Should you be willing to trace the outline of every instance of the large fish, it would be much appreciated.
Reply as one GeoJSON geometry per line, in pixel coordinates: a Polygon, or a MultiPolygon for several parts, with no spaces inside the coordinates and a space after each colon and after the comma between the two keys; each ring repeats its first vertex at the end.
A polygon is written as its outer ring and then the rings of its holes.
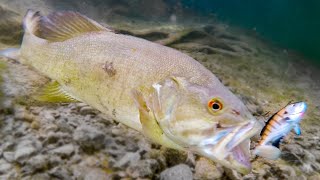
{"type": "Polygon", "coordinates": [[[101,111],[108,116],[124,124],[141,132],[152,141],[167,147],[196,153],[209,158],[216,162],[245,174],[249,172],[251,168],[249,157],[250,138],[261,131],[262,125],[256,121],[241,101],[232,93],[208,70],[192,58],[174,49],[142,39],[127,35],[119,34],[76,12],[55,12],[47,16],[41,16],[39,12],[28,10],[23,22],[25,32],[20,49],[2,51],[2,55],[17,59],[22,63],[30,66],[53,80],[43,91],[41,98],[54,101],[82,101],[101,111]]]}

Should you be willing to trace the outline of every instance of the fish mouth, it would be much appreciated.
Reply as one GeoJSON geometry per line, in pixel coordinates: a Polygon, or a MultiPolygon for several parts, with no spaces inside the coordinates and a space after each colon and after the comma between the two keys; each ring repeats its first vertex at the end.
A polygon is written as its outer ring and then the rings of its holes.
{"type": "Polygon", "coordinates": [[[227,167],[235,170],[243,174],[247,174],[251,171],[250,154],[250,138],[261,131],[262,126],[259,122],[255,121],[249,121],[251,122],[244,123],[236,127],[223,130],[217,133],[214,138],[209,141],[207,140],[203,142],[198,146],[197,150],[200,154],[209,158],[227,167]]]}

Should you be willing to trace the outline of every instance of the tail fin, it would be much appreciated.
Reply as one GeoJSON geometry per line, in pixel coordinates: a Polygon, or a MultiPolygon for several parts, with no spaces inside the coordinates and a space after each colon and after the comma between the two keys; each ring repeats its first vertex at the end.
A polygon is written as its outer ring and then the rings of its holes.
{"type": "Polygon", "coordinates": [[[20,53],[20,49],[18,48],[9,48],[7,49],[1,50],[0,52],[0,56],[15,60],[19,60],[20,53]]]}

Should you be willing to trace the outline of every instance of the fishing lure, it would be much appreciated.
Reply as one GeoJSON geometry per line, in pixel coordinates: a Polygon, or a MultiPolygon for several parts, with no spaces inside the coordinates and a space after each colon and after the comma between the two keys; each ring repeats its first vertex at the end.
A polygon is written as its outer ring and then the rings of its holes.
{"type": "Polygon", "coordinates": [[[276,113],[269,119],[264,127],[261,132],[261,139],[258,144],[253,153],[257,155],[265,158],[274,160],[280,157],[281,152],[279,148],[280,143],[283,138],[293,129],[298,136],[301,132],[299,124],[301,120],[307,109],[307,104],[304,102],[294,102],[296,103],[291,103],[286,106],[276,113]]]}

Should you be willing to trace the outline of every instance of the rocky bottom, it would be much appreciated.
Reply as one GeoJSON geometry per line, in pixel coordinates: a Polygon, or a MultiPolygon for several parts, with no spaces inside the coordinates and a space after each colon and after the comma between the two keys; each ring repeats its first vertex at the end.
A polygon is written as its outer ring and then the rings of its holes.
{"type": "MultiPolygon", "coordinates": [[[[319,124],[320,106],[318,102],[320,94],[319,70],[306,62],[301,58],[285,50],[273,47],[258,39],[250,33],[230,28],[226,25],[219,23],[208,24],[204,23],[188,24],[163,24],[151,25],[145,22],[126,23],[121,22],[112,26],[120,33],[125,33],[151,40],[172,47],[189,54],[217,75],[223,83],[242,99],[249,109],[259,120],[264,121],[291,100],[303,100],[308,103],[309,109],[306,116],[302,121],[302,136],[296,137],[292,134],[281,144],[282,154],[280,160],[270,161],[255,157],[250,158],[253,168],[251,173],[245,176],[216,164],[205,158],[165,148],[155,144],[150,144],[140,133],[126,127],[110,119],[106,119],[101,113],[82,103],[64,104],[42,104],[33,100],[31,95],[36,91],[38,86],[47,82],[48,80],[27,67],[1,58],[0,67],[2,90],[0,116],[0,179],[142,179],[161,179],[165,180],[176,179],[312,179],[320,179],[320,130],[319,124]]],[[[17,36],[21,37],[20,21],[22,15],[6,8],[0,8],[1,14],[8,14],[0,20],[0,29],[16,36],[0,36],[0,49],[12,46],[18,46],[17,36]]],[[[259,137],[252,138],[252,148],[259,137]]]]}

